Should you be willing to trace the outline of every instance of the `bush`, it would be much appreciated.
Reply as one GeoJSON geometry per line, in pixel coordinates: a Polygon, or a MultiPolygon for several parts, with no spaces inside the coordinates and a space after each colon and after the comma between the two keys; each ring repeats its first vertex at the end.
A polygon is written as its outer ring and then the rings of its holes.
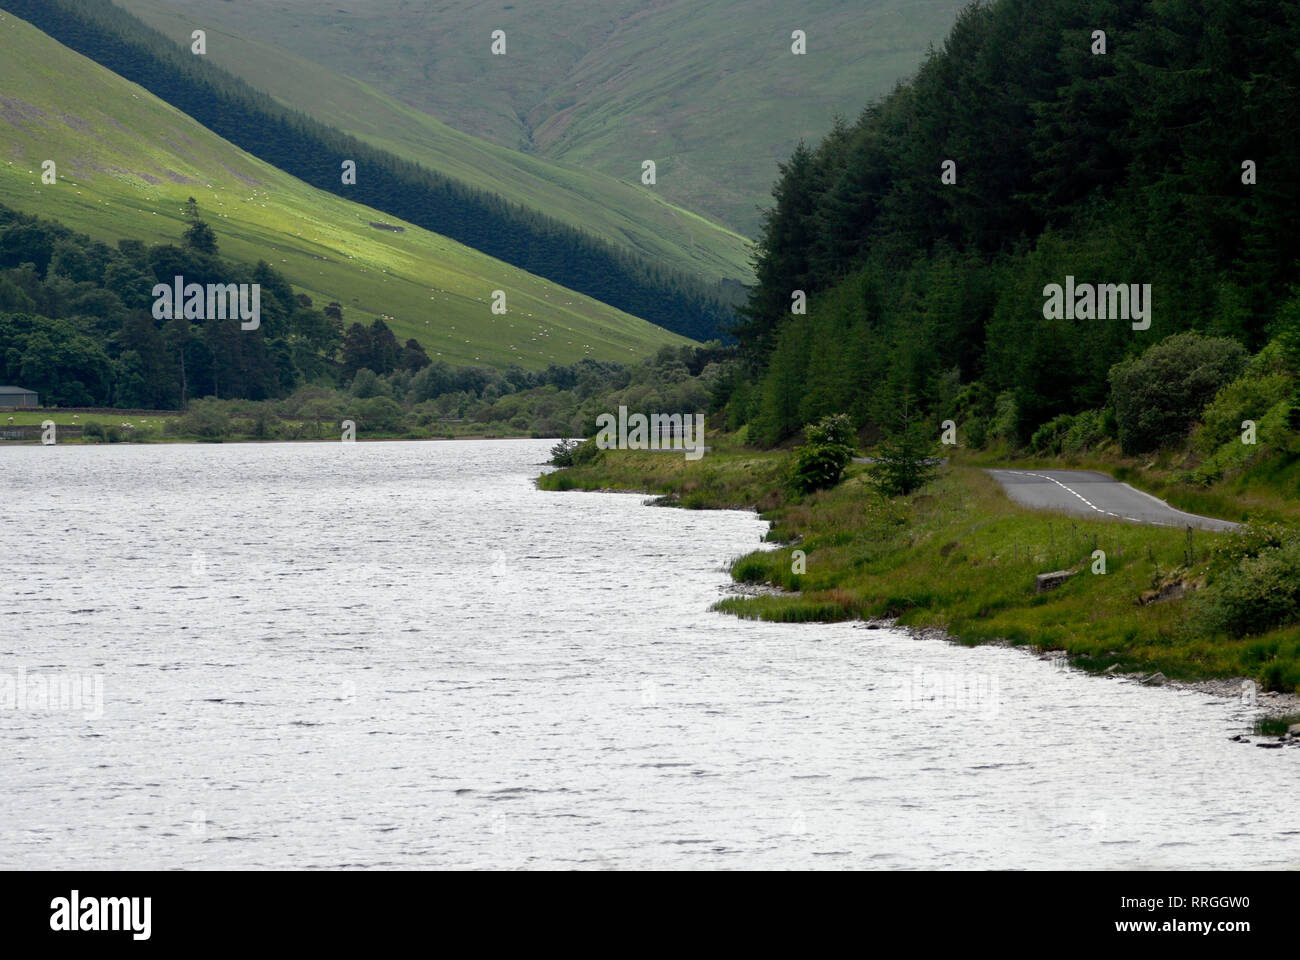
{"type": "Polygon", "coordinates": [[[1008,390],[1001,393],[996,397],[994,404],[995,412],[989,431],[992,437],[1002,439],[1013,440],[1017,437],[1019,428],[1019,412],[1013,391],[1008,390]]]}
{"type": "Polygon", "coordinates": [[[806,444],[796,449],[789,479],[790,486],[797,493],[802,494],[835,486],[840,482],[845,468],[852,458],[854,447],[854,435],[851,422],[844,414],[835,414],[823,418],[815,424],[804,427],[806,444]]]}
{"type": "Polygon", "coordinates": [[[851,459],[852,453],[851,448],[835,444],[809,444],[796,449],[790,476],[790,485],[797,493],[802,494],[833,487],[840,482],[845,467],[851,459]]]}
{"type": "Polygon", "coordinates": [[[1249,375],[1233,381],[1221,389],[1205,409],[1202,419],[1203,423],[1196,436],[1196,446],[1202,453],[1212,453],[1225,443],[1240,442],[1243,420],[1261,421],[1267,412],[1292,394],[1292,380],[1286,373],[1274,373],[1257,376],[1253,372],[1249,375]]]}
{"type": "Polygon", "coordinates": [[[1182,333],[1170,337],[1151,347],[1139,357],[1129,359],[1112,366],[1109,375],[1120,443],[1125,453],[1146,452],[1183,437],[1206,405],[1225,386],[1241,374],[1246,364],[1246,349],[1234,339],[1204,337],[1195,333],[1182,333]]]}
{"type": "Polygon", "coordinates": [[[219,440],[229,434],[231,428],[230,417],[219,400],[210,398],[192,402],[187,412],[181,420],[185,432],[209,440],[219,440]]]}
{"type": "Polygon", "coordinates": [[[1271,551],[1300,540],[1300,532],[1284,524],[1255,522],[1239,528],[1216,543],[1211,552],[1210,562],[1214,569],[1220,570],[1235,566],[1245,559],[1257,558],[1271,551]]]}
{"type": "Polygon", "coordinates": [[[1087,410],[1078,415],[1062,440],[1062,452],[1075,453],[1090,450],[1104,443],[1107,438],[1106,412],[1101,410],[1087,410]]]}
{"type": "Polygon", "coordinates": [[[374,398],[384,394],[383,388],[376,373],[370,369],[362,367],[354,377],[349,392],[354,397],[360,399],[374,398]]]}
{"type": "Polygon", "coordinates": [[[600,459],[603,455],[603,451],[591,440],[586,441],[567,439],[563,439],[551,449],[552,456],[550,463],[558,467],[580,466],[592,463],[600,459]]]}
{"type": "Polygon", "coordinates": [[[1194,629],[1215,633],[1222,632],[1237,637],[1262,632],[1300,620],[1300,531],[1282,524],[1255,523],[1240,529],[1216,544],[1211,554],[1211,578],[1208,587],[1192,601],[1190,622],[1194,629]]]}
{"type": "Polygon", "coordinates": [[[823,445],[842,446],[848,448],[851,453],[855,445],[855,436],[851,421],[845,414],[837,414],[824,417],[814,425],[810,425],[805,428],[805,441],[811,445],[823,445]]]}
{"type": "Polygon", "coordinates": [[[1035,431],[1030,440],[1030,448],[1032,452],[1055,455],[1061,453],[1064,438],[1073,425],[1075,420],[1074,416],[1067,414],[1062,414],[1041,426],[1035,431]]]}
{"type": "Polygon", "coordinates": [[[249,432],[257,438],[266,440],[276,438],[280,432],[280,422],[271,404],[267,402],[257,403],[250,419],[249,432]]]}
{"type": "Polygon", "coordinates": [[[358,428],[373,432],[395,432],[403,430],[405,426],[405,418],[402,408],[392,399],[385,397],[372,397],[355,401],[347,408],[351,418],[356,421],[358,428]]]}
{"type": "Polygon", "coordinates": [[[1271,629],[1300,621],[1300,540],[1293,539],[1281,546],[1266,549],[1217,575],[1203,594],[1197,598],[1197,618],[1200,624],[1213,631],[1221,631],[1235,637],[1266,632],[1271,629]]]}
{"type": "Polygon", "coordinates": [[[1044,424],[1037,429],[1030,440],[1030,447],[1033,452],[1055,455],[1085,452],[1103,443],[1107,437],[1107,416],[1104,410],[1088,410],[1077,415],[1063,414],[1044,424]]]}
{"type": "Polygon", "coordinates": [[[604,451],[593,441],[587,441],[580,444],[573,453],[573,465],[580,466],[596,462],[603,457],[604,451]]]}

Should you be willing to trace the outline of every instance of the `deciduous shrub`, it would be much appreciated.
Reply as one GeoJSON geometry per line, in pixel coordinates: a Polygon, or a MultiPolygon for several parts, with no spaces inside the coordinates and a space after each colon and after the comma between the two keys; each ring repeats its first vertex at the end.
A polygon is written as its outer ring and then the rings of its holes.
{"type": "Polygon", "coordinates": [[[805,438],[808,444],[821,444],[846,447],[851,454],[855,444],[855,439],[852,424],[848,417],[842,413],[824,417],[816,423],[805,428],[805,438]]]}
{"type": "Polygon", "coordinates": [[[1068,414],[1062,414],[1042,425],[1034,432],[1030,440],[1030,448],[1033,452],[1053,455],[1061,453],[1064,438],[1075,422],[1075,416],[1068,414]]]}
{"type": "Polygon", "coordinates": [[[997,396],[994,403],[995,411],[989,432],[992,437],[1001,439],[1014,440],[1019,429],[1019,413],[1013,391],[1007,390],[997,396]]]}
{"type": "Polygon", "coordinates": [[[790,476],[790,486],[799,494],[832,487],[840,482],[844,469],[852,458],[854,447],[854,435],[850,419],[841,413],[823,418],[815,424],[807,426],[804,431],[806,444],[796,449],[790,476]]]}
{"type": "Polygon", "coordinates": [[[372,397],[358,400],[349,405],[348,411],[356,421],[358,428],[369,431],[394,432],[402,430],[405,426],[403,409],[394,401],[386,397],[372,397]]]}
{"type": "Polygon", "coordinates": [[[851,458],[851,451],[843,447],[825,444],[808,444],[797,449],[791,472],[790,482],[793,489],[800,494],[833,487],[840,482],[845,467],[851,458]]]}
{"type": "Polygon", "coordinates": [[[1291,396],[1293,388],[1292,376],[1280,365],[1280,351],[1275,345],[1271,345],[1254,358],[1245,374],[1220,389],[1205,409],[1202,418],[1202,425],[1196,436],[1196,446],[1202,452],[1210,454],[1225,443],[1239,442],[1242,429],[1241,424],[1246,420],[1261,421],[1271,409],[1291,396]]]}
{"type": "Polygon", "coordinates": [[[183,432],[195,435],[206,440],[220,440],[231,432],[230,416],[221,402],[210,398],[205,399],[192,401],[185,415],[181,419],[183,432]]]}
{"type": "Polygon", "coordinates": [[[1035,431],[1030,441],[1030,447],[1033,452],[1046,454],[1077,453],[1093,449],[1104,442],[1108,435],[1108,410],[1087,410],[1077,415],[1063,414],[1044,424],[1035,431]]]}
{"type": "Polygon", "coordinates": [[[1194,333],[1182,333],[1170,337],[1151,347],[1139,357],[1127,359],[1113,366],[1110,371],[1111,396],[1116,415],[1120,443],[1125,453],[1146,452],[1182,438],[1208,402],[1225,386],[1241,374],[1246,364],[1246,349],[1237,341],[1225,338],[1210,338],[1194,333]]]}
{"type": "Polygon", "coordinates": [[[1247,527],[1215,550],[1212,559],[1211,579],[1206,589],[1196,597],[1192,607],[1192,622],[1201,629],[1237,637],[1255,634],[1300,621],[1300,531],[1274,524],[1247,527]]]}
{"type": "Polygon", "coordinates": [[[1201,618],[1206,626],[1237,636],[1261,633],[1271,629],[1300,621],[1300,541],[1292,541],[1284,546],[1266,551],[1259,556],[1249,558],[1218,575],[1201,598],[1201,618]]]}

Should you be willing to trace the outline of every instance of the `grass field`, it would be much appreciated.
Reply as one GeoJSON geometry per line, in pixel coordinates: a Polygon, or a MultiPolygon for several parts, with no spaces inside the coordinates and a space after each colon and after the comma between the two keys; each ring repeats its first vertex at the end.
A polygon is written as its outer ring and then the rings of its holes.
{"type": "Polygon", "coordinates": [[[775,596],[738,597],[721,600],[719,608],[740,616],[790,622],[894,616],[907,625],[941,627],[963,642],[1006,641],[1068,652],[1076,664],[1088,670],[1160,671],[1172,679],[1248,676],[1271,688],[1294,692],[1300,684],[1300,634],[1291,627],[1244,639],[1208,635],[1188,625],[1189,600],[1181,597],[1142,603],[1164,585],[1195,585],[1204,575],[1210,549],[1229,534],[1195,533],[1189,567],[1185,531],[1027,510],[1012,504],[995,481],[973,466],[954,466],[932,485],[910,498],[884,499],[871,488],[861,466],[853,465],[844,483],[803,499],[790,499],[781,488],[787,455],[727,450],[724,445],[694,464],[678,457],[621,451],[605,453],[595,464],[552,472],[538,482],[545,489],[633,489],[668,495],[683,506],[702,508],[754,506],[774,523],[770,538],[786,546],[736,559],[732,573],[737,580],[771,584],[793,592],[775,596]],[[1060,569],[1079,571],[1063,587],[1035,594],[1035,574],[1060,569]],[[1105,552],[1105,574],[1093,573],[1093,550],[1105,552]],[[795,548],[806,554],[806,573],[795,573],[795,548]]]}
{"type": "Polygon", "coordinates": [[[521,365],[530,369],[591,358],[628,361],[648,356],[664,345],[688,342],[675,334],[486,256],[450,240],[311,187],[246,154],[150,94],[66,48],[12,15],[4,14],[0,24],[0,201],[22,211],[49,217],[101,240],[132,238],[152,243],[177,241],[183,230],[181,210],[188,196],[196,197],[227,258],[251,263],[264,258],[319,303],[339,300],[349,321],[385,316],[399,338],[416,337],[432,356],[454,364],[521,365]],[[507,292],[508,314],[494,317],[488,305],[496,288],[507,292]],[[41,162],[57,163],[58,183],[41,184],[41,162]],[[402,233],[373,228],[371,221],[406,227],[402,233]]]}
{"type": "MultiPolygon", "coordinates": [[[[941,42],[966,0],[812,0],[793,6],[783,0],[567,0],[551,3],[500,3],[493,0],[445,0],[433,3],[387,0],[123,0],[122,5],[142,14],[164,2],[350,75],[461,130],[513,149],[591,169],[629,185],[638,185],[643,159],[658,163],[657,195],[710,216],[749,236],[757,232],[759,207],[768,205],[777,162],[786,159],[799,139],[820,140],[837,112],[852,116],[918,66],[929,44],[941,42]],[[490,56],[490,34],[504,29],[508,40],[507,56],[490,56]],[[807,32],[807,55],[791,54],[791,33],[797,28],[807,32]]],[[[291,90],[249,63],[249,79],[293,96],[298,107],[344,126],[352,93],[336,83],[291,90]]]]}

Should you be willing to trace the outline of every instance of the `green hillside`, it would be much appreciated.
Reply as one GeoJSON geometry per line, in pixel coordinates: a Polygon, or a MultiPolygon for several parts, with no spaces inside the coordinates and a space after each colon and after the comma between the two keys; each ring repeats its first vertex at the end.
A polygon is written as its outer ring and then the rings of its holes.
{"type": "Polygon", "coordinates": [[[590,357],[623,361],[651,354],[664,344],[686,342],[683,338],[438,236],[310,187],[244,153],[143,90],[73,52],[12,15],[0,13],[0,105],[5,121],[0,127],[0,202],[108,240],[128,238],[157,242],[177,239],[183,230],[181,208],[187,197],[195,196],[215,229],[224,256],[251,263],[264,258],[316,300],[342,302],[349,321],[385,316],[398,337],[416,337],[434,357],[452,364],[519,364],[531,369],[590,357]],[[494,289],[507,291],[509,313],[493,316],[488,305],[494,289]],[[41,185],[41,163],[49,158],[58,164],[58,184],[41,185]],[[372,227],[372,222],[404,227],[404,233],[372,227]]]}
{"type": "MultiPolygon", "coordinates": [[[[545,4],[500,3],[493,0],[423,3],[398,0],[239,0],[119,0],[119,4],[144,16],[160,2],[277,45],[354,77],[461,130],[513,148],[598,171],[638,187],[642,160],[657,160],[657,195],[710,215],[751,236],[757,230],[759,205],[766,205],[777,168],[799,139],[820,139],[836,113],[882,93],[918,66],[929,43],[942,39],[965,0],[811,0],[794,8],[780,0],[574,0],[545,4]],[[493,29],[506,30],[509,52],[502,58],[488,54],[493,29]],[[808,55],[791,55],[792,30],[808,33],[808,55]]],[[[349,98],[333,85],[290,90],[258,65],[222,64],[266,89],[277,87],[299,107],[348,128],[349,98]]]]}
{"type": "Polygon", "coordinates": [[[748,239],[668,201],[662,193],[597,172],[523,153],[456,130],[432,117],[336,70],[220,25],[219,19],[161,0],[115,0],[121,6],[172,38],[185,39],[199,26],[207,31],[209,60],[286,104],[359,138],[473,186],[559,219],[611,243],[628,247],[659,264],[712,281],[731,279],[746,283],[752,279],[748,239]]]}

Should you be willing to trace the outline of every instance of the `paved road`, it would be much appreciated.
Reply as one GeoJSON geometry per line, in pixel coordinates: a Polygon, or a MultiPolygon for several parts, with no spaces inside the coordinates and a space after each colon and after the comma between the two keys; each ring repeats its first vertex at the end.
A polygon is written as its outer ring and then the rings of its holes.
{"type": "Polygon", "coordinates": [[[1100,515],[1138,523],[1182,527],[1190,525],[1201,529],[1219,531],[1235,529],[1239,524],[1179,511],[1153,496],[1100,472],[1076,470],[1027,470],[989,469],[989,473],[1002,484],[1012,500],[1025,506],[1088,516],[1100,515]]]}

